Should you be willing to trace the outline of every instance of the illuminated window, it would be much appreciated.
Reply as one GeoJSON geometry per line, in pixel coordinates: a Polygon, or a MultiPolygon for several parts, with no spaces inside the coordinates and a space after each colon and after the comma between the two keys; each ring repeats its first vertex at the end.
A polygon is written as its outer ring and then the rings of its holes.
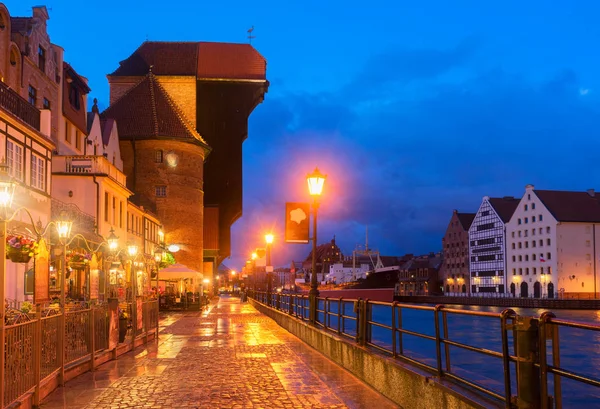
{"type": "Polygon", "coordinates": [[[45,161],[40,157],[36,155],[32,154],[31,157],[31,186],[37,189],[41,190],[45,190],[45,181],[46,177],[45,172],[46,169],[45,165],[45,161]]]}
{"type": "Polygon", "coordinates": [[[165,186],[156,186],[155,189],[155,193],[156,197],[166,197],[167,193],[167,191],[166,193],[167,187],[165,186]]]}
{"type": "Polygon", "coordinates": [[[9,174],[16,179],[22,182],[23,178],[23,147],[11,141],[7,141],[7,162],[9,169],[9,174]]]}

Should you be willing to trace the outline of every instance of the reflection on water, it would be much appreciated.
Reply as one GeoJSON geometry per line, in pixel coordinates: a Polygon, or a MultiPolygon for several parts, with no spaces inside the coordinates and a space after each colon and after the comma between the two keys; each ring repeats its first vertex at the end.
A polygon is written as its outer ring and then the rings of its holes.
{"type": "MultiPolygon", "coordinates": [[[[564,369],[595,379],[600,379],[600,332],[564,327],[560,327],[560,366],[564,369]]],[[[503,377],[504,369],[501,359],[450,346],[448,358],[442,348],[443,364],[445,369],[449,368],[454,373],[477,383],[503,395],[503,377]]],[[[447,314],[447,330],[449,339],[476,347],[501,352],[501,328],[500,319],[447,314]]],[[[573,381],[562,379],[563,408],[573,407],[600,408],[600,388],[573,381]]],[[[405,355],[435,367],[435,342],[411,335],[403,334],[401,343],[405,355]]],[[[403,309],[401,314],[402,328],[435,337],[435,323],[432,311],[403,309]]],[[[600,324],[600,311],[570,310],[553,310],[557,318],[591,324],[600,324]]],[[[393,342],[391,330],[379,327],[372,327],[372,339],[374,343],[390,348],[393,342]]],[[[387,325],[391,325],[391,312],[388,306],[374,306],[372,320],[387,325]]],[[[505,307],[470,306],[457,306],[451,308],[500,313],[505,307]]],[[[517,314],[525,316],[538,316],[546,310],[540,309],[512,308],[517,314]]],[[[511,375],[512,395],[516,394],[516,370],[513,363],[510,370],[511,375]]],[[[511,355],[514,354],[511,330],[508,334],[511,355]]],[[[548,363],[553,361],[551,345],[548,341],[548,363]]],[[[549,390],[552,391],[553,379],[549,376],[549,390]]]]}

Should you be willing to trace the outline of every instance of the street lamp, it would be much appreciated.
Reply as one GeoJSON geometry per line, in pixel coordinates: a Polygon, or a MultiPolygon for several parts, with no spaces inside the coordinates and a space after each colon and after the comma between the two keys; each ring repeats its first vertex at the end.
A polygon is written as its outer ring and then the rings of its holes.
{"type": "Polygon", "coordinates": [[[118,242],[119,238],[115,235],[114,229],[111,227],[110,233],[106,241],[108,242],[110,252],[111,251],[116,251],[118,247],[118,242]]]}
{"type": "Polygon", "coordinates": [[[319,203],[318,198],[322,193],[326,176],[319,172],[318,168],[315,168],[312,174],[307,175],[307,179],[309,194],[314,198],[313,205],[313,221],[312,254],[312,265],[311,288],[309,292],[310,304],[310,322],[314,324],[316,322],[317,298],[319,294],[316,270],[317,231],[317,219],[319,203]]]}
{"type": "Polygon", "coordinates": [[[0,263],[0,301],[2,301],[0,319],[0,396],[3,400],[4,395],[5,384],[4,380],[5,376],[5,316],[5,296],[6,274],[6,233],[7,213],[11,206],[16,185],[8,173],[8,165],[3,161],[0,165],[0,208],[2,212],[0,216],[0,251],[2,260],[0,263]]]}
{"type": "Polygon", "coordinates": [[[271,232],[265,235],[266,247],[266,262],[267,284],[267,304],[270,305],[272,304],[271,299],[272,284],[271,281],[271,274],[273,270],[273,266],[271,264],[271,246],[274,240],[274,236],[271,232]]]}

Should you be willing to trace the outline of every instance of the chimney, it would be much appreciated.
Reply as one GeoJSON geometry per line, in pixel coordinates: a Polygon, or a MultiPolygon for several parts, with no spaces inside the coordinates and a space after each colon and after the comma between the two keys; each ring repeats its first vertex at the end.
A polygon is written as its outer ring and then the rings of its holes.
{"type": "Polygon", "coordinates": [[[593,189],[588,189],[587,192],[590,195],[588,196],[595,197],[595,190],[593,189]]]}
{"type": "Polygon", "coordinates": [[[40,133],[41,133],[49,139],[51,138],[51,111],[47,109],[44,109],[40,110],[40,133]]]}

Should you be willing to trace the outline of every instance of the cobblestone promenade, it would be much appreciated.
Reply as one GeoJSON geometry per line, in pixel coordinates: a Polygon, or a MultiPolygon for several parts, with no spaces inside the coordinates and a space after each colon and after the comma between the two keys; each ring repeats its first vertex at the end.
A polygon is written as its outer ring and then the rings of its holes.
{"type": "Polygon", "coordinates": [[[222,298],[209,311],[171,314],[162,318],[159,340],[98,367],[96,371],[85,374],[67,383],[65,388],[56,389],[41,405],[41,409],[73,408],[104,409],[139,408],[367,408],[388,409],[396,406],[332,362],[314,351],[248,304],[240,304],[238,298],[222,298]]]}

